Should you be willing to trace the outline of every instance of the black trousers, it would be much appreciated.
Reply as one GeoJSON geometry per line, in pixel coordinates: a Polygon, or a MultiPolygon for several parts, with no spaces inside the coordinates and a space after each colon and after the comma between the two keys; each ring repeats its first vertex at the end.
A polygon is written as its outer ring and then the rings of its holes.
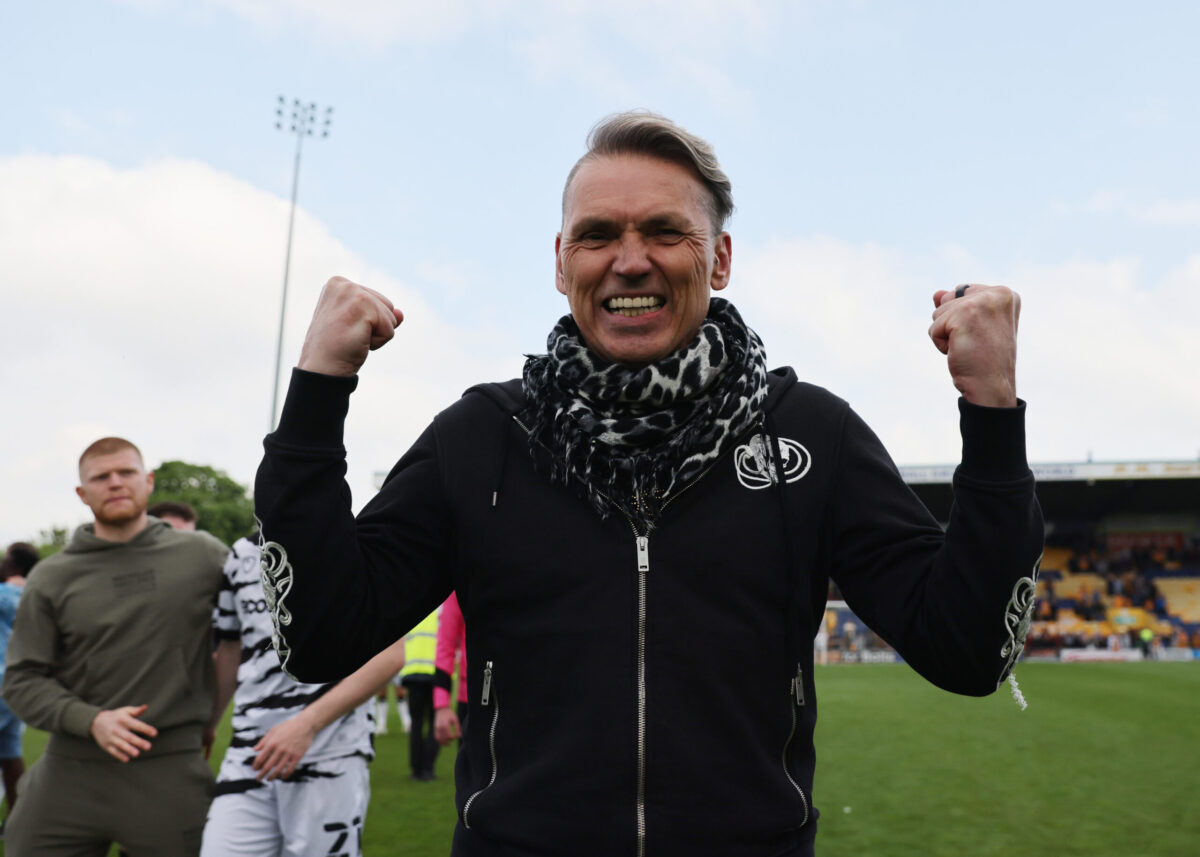
{"type": "Polygon", "coordinates": [[[434,733],[433,681],[432,676],[414,675],[405,677],[402,682],[407,691],[407,701],[412,721],[410,735],[410,762],[413,775],[427,778],[433,775],[435,762],[440,746],[437,742],[434,733]]]}

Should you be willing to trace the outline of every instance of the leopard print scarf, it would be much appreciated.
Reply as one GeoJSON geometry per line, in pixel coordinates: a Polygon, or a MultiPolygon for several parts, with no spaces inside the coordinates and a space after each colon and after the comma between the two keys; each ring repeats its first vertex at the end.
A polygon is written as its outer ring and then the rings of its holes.
{"type": "Polygon", "coordinates": [[[616,510],[629,518],[642,534],[652,530],[673,489],[684,487],[733,444],[760,417],[767,392],[767,374],[763,344],[728,301],[714,297],[696,338],[687,346],[653,364],[638,368],[607,362],[586,348],[572,316],[563,316],[547,338],[548,354],[527,356],[522,380],[527,404],[522,416],[530,430],[530,450],[536,460],[539,445],[550,451],[552,481],[575,486],[603,519],[616,510]]]}

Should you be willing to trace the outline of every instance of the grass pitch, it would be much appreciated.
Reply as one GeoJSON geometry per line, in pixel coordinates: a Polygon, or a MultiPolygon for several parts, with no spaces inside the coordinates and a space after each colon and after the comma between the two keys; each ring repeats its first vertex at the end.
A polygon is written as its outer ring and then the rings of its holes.
{"type": "MultiPolygon", "coordinates": [[[[1200,853],[1200,662],[1124,664],[1024,664],[1016,671],[1030,708],[1021,712],[1005,688],[985,699],[960,698],[932,687],[903,665],[855,665],[818,667],[816,677],[820,710],[816,739],[818,758],[814,801],[821,813],[816,851],[822,857],[1012,856],[1055,857],[1124,855],[1163,857],[1200,853]]],[[[393,711],[388,735],[377,738],[378,756],[372,767],[372,799],[363,840],[366,857],[446,855],[455,821],[453,798],[453,748],[440,753],[436,782],[409,780],[407,740],[393,711]]],[[[45,736],[30,729],[26,737],[26,760],[37,758],[45,736]]],[[[216,757],[229,737],[226,723],[216,757]]]]}
{"type": "Polygon", "coordinates": [[[1030,707],[1021,712],[1005,687],[986,699],[959,697],[937,690],[903,666],[829,666],[816,674],[820,709],[816,740],[818,757],[814,801],[822,811],[817,843],[821,857],[948,855],[1132,856],[1200,855],[1200,662],[1113,664],[1024,664],[1015,671],[1030,707]]]}

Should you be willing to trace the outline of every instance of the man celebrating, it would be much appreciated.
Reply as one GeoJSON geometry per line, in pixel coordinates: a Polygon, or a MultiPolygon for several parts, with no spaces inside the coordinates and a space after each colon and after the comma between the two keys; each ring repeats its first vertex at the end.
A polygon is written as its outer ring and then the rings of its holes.
{"type": "Polygon", "coordinates": [[[843,401],[783,369],[768,372],[764,346],[731,304],[712,295],[730,285],[732,244],[724,225],[732,210],[731,186],[707,143],[659,116],[629,112],[598,125],[564,188],[562,230],[556,240],[556,283],[572,310],[550,332],[547,354],[529,357],[521,380],[475,387],[435,419],[356,520],[350,513],[341,428],[360,365],[393,336],[403,314],[377,292],[336,277],[322,291],[277,432],[267,438],[256,486],[284,668],[311,679],[341,676],[456,590],[466,622],[470,721],[456,769],[459,817],[453,854],[675,854],[810,855],[818,815],[812,805],[814,701],[812,641],[831,577],[855,611],[927,679],[957,693],[990,694],[1010,673],[1023,645],[1042,541],[1041,519],[1024,450],[1023,405],[1014,394],[1018,297],[1007,288],[972,285],[935,293],[931,338],[947,358],[959,399],[963,451],[950,523],[944,532],[906,486],[877,438],[843,401]]]}
{"type": "Polygon", "coordinates": [[[78,528],[64,551],[42,561],[25,587],[9,644],[2,694],[13,711],[30,725],[51,733],[44,754],[22,779],[21,799],[6,824],[6,846],[9,856],[103,853],[111,842],[120,842],[131,854],[196,855],[212,788],[212,776],[205,759],[215,724],[211,620],[228,548],[207,533],[178,533],[164,522],[147,518],[146,505],[154,484],[138,449],[126,439],[108,437],[95,442],[80,456],[78,495],[93,513],[95,523],[78,528]]]}

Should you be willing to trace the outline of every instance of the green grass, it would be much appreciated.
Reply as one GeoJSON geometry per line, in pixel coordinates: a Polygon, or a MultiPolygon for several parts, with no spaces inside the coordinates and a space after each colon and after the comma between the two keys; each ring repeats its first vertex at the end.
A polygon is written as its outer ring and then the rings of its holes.
{"type": "MultiPolygon", "coordinates": [[[[818,761],[814,801],[822,813],[817,853],[822,857],[945,855],[1051,857],[1122,855],[1153,857],[1200,854],[1200,663],[1025,665],[1016,671],[1030,708],[1021,712],[1005,688],[985,700],[959,697],[939,691],[902,666],[830,666],[817,669],[820,716],[817,733],[818,761]]],[[[377,738],[378,757],[372,767],[372,800],[363,838],[366,857],[447,855],[454,822],[452,748],[440,754],[434,783],[414,782],[408,778],[407,741],[393,712],[390,734],[377,738]]],[[[29,761],[40,755],[45,736],[29,730],[25,754],[29,761]]]]}
{"type": "Polygon", "coordinates": [[[821,857],[936,855],[1137,855],[1141,857],[1200,854],[1200,663],[1148,663],[1144,664],[1025,664],[1016,671],[1030,708],[1021,712],[1005,687],[991,697],[976,699],[948,695],[925,683],[904,666],[826,667],[817,674],[820,715],[816,738],[818,761],[814,800],[822,810],[818,841],[821,857]]]}

